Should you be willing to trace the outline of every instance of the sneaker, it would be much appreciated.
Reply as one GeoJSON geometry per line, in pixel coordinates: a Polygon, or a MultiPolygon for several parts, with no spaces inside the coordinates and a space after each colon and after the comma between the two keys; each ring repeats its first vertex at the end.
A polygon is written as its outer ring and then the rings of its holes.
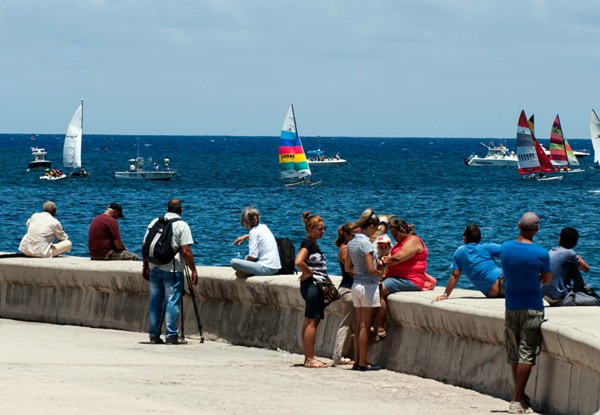
{"type": "Polygon", "coordinates": [[[377,371],[382,369],[382,367],[377,365],[369,365],[365,366],[358,366],[357,370],[360,371],[377,371]]]}
{"type": "Polygon", "coordinates": [[[169,344],[174,345],[187,344],[187,341],[185,340],[181,340],[177,337],[170,337],[166,338],[166,343],[169,344]]]}
{"type": "Polygon", "coordinates": [[[153,344],[163,344],[164,342],[160,337],[156,337],[150,336],[149,341],[153,344]]]}
{"type": "Polygon", "coordinates": [[[354,365],[355,362],[352,360],[348,358],[342,357],[343,358],[335,359],[334,358],[333,365],[333,366],[348,365],[354,365]]]}
{"type": "Polygon", "coordinates": [[[507,411],[511,414],[519,414],[532,413],[533,411],[531,408],[522,401],[520,402],[511,401],[509,407],[509,411],[507,411]]]}

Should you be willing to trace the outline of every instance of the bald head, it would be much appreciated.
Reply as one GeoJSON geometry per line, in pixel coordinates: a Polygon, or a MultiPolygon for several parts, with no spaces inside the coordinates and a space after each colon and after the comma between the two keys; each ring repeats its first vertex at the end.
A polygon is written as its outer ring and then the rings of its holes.
{"type": "Polygon", "coordinates": [[[182,208],[181,201],[177,199],[170,199],[168,203],[167,208],[167,212],[172,212],[177,214],[181,214],[182,212],[182,208]]]}
{"type": "Polygon", "coordinates": [[[43,205],[43,209],[44,211],[49,213],[53,216],[55,215],[56,211],[56,206],[54,202],[50,201],[46,201],[43,205]]]}

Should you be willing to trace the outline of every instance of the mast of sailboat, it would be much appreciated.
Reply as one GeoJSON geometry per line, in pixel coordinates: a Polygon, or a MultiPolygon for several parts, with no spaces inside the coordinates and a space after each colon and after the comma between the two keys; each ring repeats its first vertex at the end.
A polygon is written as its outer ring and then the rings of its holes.
{"type": "Polygon", "coordinates": [[[84,100],[85,99],[81,98],[81,129],[83,132],[83,120],[84,100]]]}
{"type": "Polygon", "coordinates": [[[299,138],[298,130],[296,121],[294,109],[293,104],[291,104],[292,118],[293,116],[295,130],[296,140],[300,139],[299,138]]]}
{"type": "Polygon", "coordinates": [[[567,145],[566,140],[564,132],[562,128],[562,125],[560,121],[559,115],[557,113],[556,117],[558,120],[558,121],[560,128],[562,141],[562,145],[563,147],[566,160],[566,163],[567,169],[570,169],[570,164],[567,150],[566,143],[567,145]]]}

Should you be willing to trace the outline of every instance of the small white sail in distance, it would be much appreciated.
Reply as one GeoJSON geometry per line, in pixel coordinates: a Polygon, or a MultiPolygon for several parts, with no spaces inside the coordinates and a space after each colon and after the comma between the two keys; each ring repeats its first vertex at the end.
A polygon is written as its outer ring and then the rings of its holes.
{"type": "Polygon", "coordinates": [[[81,168],[81,152],[83,123],[83,98],[76,110],[67,129],[63,150],[63,166],[67,168],[72,168],[74,169],[81,168]]]}

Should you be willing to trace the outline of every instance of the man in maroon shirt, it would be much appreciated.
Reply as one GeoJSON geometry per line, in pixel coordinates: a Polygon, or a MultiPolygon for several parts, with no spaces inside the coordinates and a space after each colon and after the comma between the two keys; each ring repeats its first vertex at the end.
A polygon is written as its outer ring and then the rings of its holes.
{"type": "Polygon", "coordinates": [[[91,260],[139,260],[138,256],[132,253],[125,248],[122,242],[117,218],[123,218],[122,207],[118,202],[112,202],[103,213],[94,218],[90,225],[88,237],[88,244],[91,260]]]}

